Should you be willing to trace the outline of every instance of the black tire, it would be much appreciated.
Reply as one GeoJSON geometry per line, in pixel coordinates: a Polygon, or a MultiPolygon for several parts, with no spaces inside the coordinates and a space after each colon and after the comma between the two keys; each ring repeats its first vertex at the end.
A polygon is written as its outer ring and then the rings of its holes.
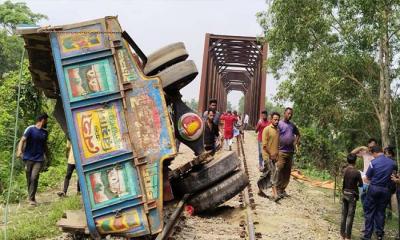
{"type": "Polygon", "coordinates": [[[179,189],[179,192],[184,193],[195,193],[207,188],[208,187],[219,181],[232,173],[236,170],[240,163],[236,153],[234,152],[224,152],[223,155],[212,161],[189,173],[182,178],[174,179],[172,184],[174,189],[179,189]]]}
{"type": "Polygon", "coordinates": [[[192,197],[192,198],[188,203],[194,207],[195,213],[199,213],[210,210],[214,209],[223,203],[232,198],[239,193],[249,184],[249,180],[245,172],[240,170],[231,176],[212,187],[192,197]]]}

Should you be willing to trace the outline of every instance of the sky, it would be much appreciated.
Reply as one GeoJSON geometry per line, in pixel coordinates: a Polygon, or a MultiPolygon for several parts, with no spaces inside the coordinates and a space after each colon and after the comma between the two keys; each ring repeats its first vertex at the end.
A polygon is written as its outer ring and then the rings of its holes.
{"type": "MultiPolygon", "coordinates": [[[[24,0],[20,0],[27,3],[28,7],[34,12],[48,15],[48,20],[41,21],[38,25],[60,25],[117,15],[122,28],[128,32],[146,55],[158,49],[173,42],[184,41],[190,59],[194,60],[200,73],[194,81],[181,90],[184,100],[198,99],[201,74],[205,33],[224,35],[249,36],[258,36],[263,32],[256,20],[256,13],[267,9],[267,4],[265,0],[24,0]]],[[[277,82],[268,73],[266,91],[267,96],[270,100],[276,92],[277,82]]],[[[228,95],[228,101],[237,106],[242,93],[235,91],[228,95]]]]}

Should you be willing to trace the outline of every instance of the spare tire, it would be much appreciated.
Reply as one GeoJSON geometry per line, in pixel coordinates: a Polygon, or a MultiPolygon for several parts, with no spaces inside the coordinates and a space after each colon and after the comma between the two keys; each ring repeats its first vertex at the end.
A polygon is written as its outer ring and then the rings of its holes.
{"type": "Polygon", "coordinates": [[[240,170],[231,176],[220,182],[214,186],[198,194],[193,196],[189,202],[189,204],[193,206],[195,213],[198,213],[214,209],[223,203],[232,198],[239,193],[249,184],[249,180],[247,176],[244,171],[240,170]]]}
{"type": "Polygon", "coordinates": [[[186,174],[183,178],[173,179],[171,184],[173,189],[178,189],[180,193],[195,193],[208,187],[219,181],[232,173],[236,170],[240,163],[236,153],[234,152],[223,152],[222,156],[215,156],[217,158],[195,170],[186,174]]]}
{"type": "Polygon", "coordinates": [[[185,60],[189,56],[185,48],[184,43],[178,42],[179,43],[174,43],[166,46],[162,48],[147,56],[147,62],[143,70],[144,73],[149,76],[157,74],[160,71],[174,64],[185,60]]]}
{"type": "Polygon", "coordinates": [[[157,75],[161,80],[163,87],[165,91],[172,91],[179,90],[191,82],[197,75],[199,73],[193,60],[187,60],[182,62],[177,63],[165,69],[157,74],[157,75]]]}

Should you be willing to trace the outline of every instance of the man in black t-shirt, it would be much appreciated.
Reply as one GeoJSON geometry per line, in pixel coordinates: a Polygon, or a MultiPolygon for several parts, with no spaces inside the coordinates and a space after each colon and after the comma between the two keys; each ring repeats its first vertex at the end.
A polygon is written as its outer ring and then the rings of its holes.
{"type": "Polygon", "coordinates": [[[354,167],[357,157],[355,154],[350,153],[347,157],[348,166],[344,170],[343,185],[342,194],[343,192],[342,205],[341,228],[340,232],[343,239],[351,239],[351,235],[354,217],[355,212],[356,208],[356,203],[358,199],[359,194],[358,192],[358,188],[363,186],[363,182],[361,177],[361,173],[354,167]]]}
{"type": "Polygon", "coordinates": [[[219,134],[218,126],[214,123],[215,111],[213,110],[208,110],[207,115],[207,121],[205,122],[204,135],[204,142],[205,150],[207,151],[211,151],[211,154],[214,155],[216,148],[216,139],[218,138],[219,134]]]}

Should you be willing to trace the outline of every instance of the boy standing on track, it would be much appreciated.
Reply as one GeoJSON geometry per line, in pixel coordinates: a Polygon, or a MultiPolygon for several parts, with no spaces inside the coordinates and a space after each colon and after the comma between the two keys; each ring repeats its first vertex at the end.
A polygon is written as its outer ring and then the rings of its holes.
{"type": "Polygon", "coordinates": [[[224,134],[225,144],[228,148],[230,152],[232,149],[232,141],[234,128],[234,124],[237,120],[237,117],[233,115],[231,111],[229,110],[228,109],[227,114],[223,114],[220,119],[220,120],[224,121],[224,134]]]}

